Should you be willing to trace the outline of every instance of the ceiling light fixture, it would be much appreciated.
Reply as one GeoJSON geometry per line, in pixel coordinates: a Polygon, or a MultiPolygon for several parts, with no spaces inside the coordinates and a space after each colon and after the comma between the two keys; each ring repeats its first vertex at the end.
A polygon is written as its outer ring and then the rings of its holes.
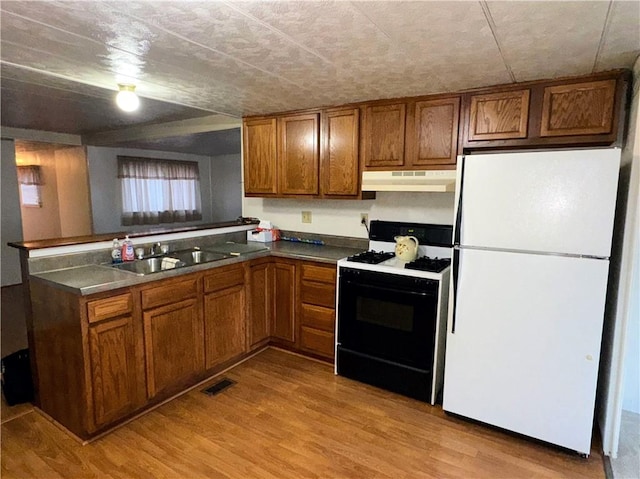
{"type": "Polygon", "coordinates": [[[116,103],[120,109],[126,112],[132,112],[138,109],[140,103],[139,98],[135,92],[135,85],[127,84],[118,84],[119,90],[116,96],[116,103]]]}

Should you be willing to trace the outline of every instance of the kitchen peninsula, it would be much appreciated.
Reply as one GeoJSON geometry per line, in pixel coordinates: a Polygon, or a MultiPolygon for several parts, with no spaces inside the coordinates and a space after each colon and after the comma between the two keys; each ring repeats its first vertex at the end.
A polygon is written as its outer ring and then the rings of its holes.
{"type": "MultiPolygon", "coordinates": [[[[13,245],[20,248],[30,291],[31,314],[28,319],[29,338],[36,389],[36,405],[48,416],[84,440],[90,439],[139,414],[176,396],[271,344],[324,360],[332,360],[334,352],[334,323],[326,320],[335,316],[335,264],[338,259],[362,250],[361,241],[337,237],[323,237],[326,245],[284,242],[250,244],[245,254],[140,276],[107,265],[109,251],[103,243],[80,240],[13,245]],[[66,254],[46,255],[51,251],[66,254]]],[[[255,227],[249,224],[190,231],[187,238],[163,239],[174,251],[197,247],[204,251],[227,246],[227,242],[246,243],[246,231],[255,227]]],[[[134,237],[137,245],[166,236],[134,237]]]]}

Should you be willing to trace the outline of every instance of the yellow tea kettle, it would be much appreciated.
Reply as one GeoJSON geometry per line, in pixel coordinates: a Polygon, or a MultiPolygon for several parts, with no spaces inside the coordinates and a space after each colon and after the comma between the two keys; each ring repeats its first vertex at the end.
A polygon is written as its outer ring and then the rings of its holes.
{"type": "Polygon", "coordinates": [[[417,238],[413,236],[395,236],[394,239],[396,241],[395,252],[396,257],[403,261],[409,262],[415,260],[418,254],[418,249],[419,243],[417,238]]]}

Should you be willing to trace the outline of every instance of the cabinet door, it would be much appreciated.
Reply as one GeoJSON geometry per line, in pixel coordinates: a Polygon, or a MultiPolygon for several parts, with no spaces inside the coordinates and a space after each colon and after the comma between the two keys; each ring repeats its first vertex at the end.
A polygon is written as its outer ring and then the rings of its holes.
{"type": "Polygon", "coordinates": [[[271,195],[277,193],[277,141],[276,118],[256,120],[245,120],[244,125],[244,187],[246,195],[271,195]]]}
{"type": "Polygon", "coordinates": [[[190,299],[162,307],[149,310],[143,313],[146,358],[147,362],[147,376],[148,396],[152,397],[166,389],[186,381],[204,370],[204,350],[203,323],[198,299],[190,299]]]}
{"type": "Polygon", "coordinates": [[[366,106],[364,112],[364,125],[363,138],[365,167],[404,166],[405,127],[406,113],[406,107],[404,103],[381,106],[366,106]]]}
{"type": "Polygon", "coordinates": [[[250,317],[248,322],[249,326],[249,339],[250,347],[266,339],[270,336],[270,327],[272,306],[272,285],[271,264],[267,262],[250,266],[250,317]]]}
{"type": "Polygon", "coordinates": [[[545,87],[544,92],[542,118],[540,135],[544,137],[555,136],[606,134],[611,132],[613,128],[613,116],[616,79],[545,87]]]}
{"type": "Polygon", "coordinates": [[[245,320],[245,295],[244,286],[237,286],[205,295],[205,365],[207,369],[238,356],[246,351],[245,320]]]}
{"type": "Polygon", "coordinates": [[[143,404],[145,399],[144,372],[144,362],[140,326],[136,327],[132,315],[126,315],[121,317],[94,324],[89,328],[89,340],[95,427],[99,428],[124,416],[143,404]]]}
{"type": "Polygon", "coordinates": [[[360,173],[359,162],[359,108],[349,109],[329,110],[325,112],[323,119],[324,145],[321,166],[322,192],[324,196],[358,196],[360,187],[359,177],[360,173]]]}
{"type": "Polygon", "coordinates": [[[274,284],[275,290],[273,310],[273,319],[272,336],[290,342],[295,342],[295,264],[277,263],[274,266],[274,284]]]}
{"type": "Polygon", "coordinates": [[[470,122],[468,126],[468,141],[522,138],[526,138],[528,121],[530,89],[485,94],[471,95],[470,110],[470,122]]]}
{"type": "Polygon", "coordinates": [[[319,114],[308,114],[304,115],[295,115],[278,118],[278,132],[279,190],[279,194],[306,195],[317,195],[319,191],[319,114]]]}
{"type": "Polygon", "coordinates": [[[460,97],[443,99],[417,102],[411,107],[412,121],[407,137],[407,150],[410,167],[418,167],[434,165],[456,164],[459,119],[460,97]]]}

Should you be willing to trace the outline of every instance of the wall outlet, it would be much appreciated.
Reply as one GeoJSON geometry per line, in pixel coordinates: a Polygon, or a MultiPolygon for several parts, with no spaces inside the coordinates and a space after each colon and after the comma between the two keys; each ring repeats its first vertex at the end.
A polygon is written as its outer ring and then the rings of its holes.
{"type": "Polygon", "coordinates": [[[360,216],[361,219],[360,222],[362,226],[368,226],[369,222],[367,213],[361,213],[360,216]]]}
{"type": "Polygon", "coordinates": [[[302,223],[312,223],[312,215],[311,211],[302,211],[301,213],[302,223]]]}

